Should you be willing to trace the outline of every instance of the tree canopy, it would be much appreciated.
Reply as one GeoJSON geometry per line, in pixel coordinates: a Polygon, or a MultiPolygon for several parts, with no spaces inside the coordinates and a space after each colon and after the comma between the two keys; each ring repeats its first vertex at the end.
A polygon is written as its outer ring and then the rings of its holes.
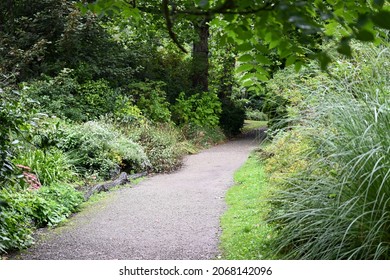
{"type": "MultiPolygon", "coordinates": [[[[286,60],[286,65],[295,64],[298,68],[309,58],[317,58],[324,69],[331,59],[328,54],[317,50],[316,46],[320,41],[332,39],[337,42],[337,50],[343,55],[351,56],[350,40],[355,39],[363,41],[378,41],[382,29],[390,29],[390,12],[385,0],[364,0],[352,1],[330,0],[301,1],[281,0],[259,0],[255,1],[245,0],[204,0],[188,1],[148,0],[134,1],[112,0],[99,0],[95,1],[85,1],[83,7],[89,9],[98,14],[118,15],[138,21],[142,21],[143,13],[151,13],[165,17],[167,31],[180,50],[186,51],[183,40],[177,31],[180,27],[180,20],[185,19],[193,21],[205,19],[211,26],[220,30],[224,37],[221,41],[221,47],[228,43],[236,45],[238,51],[242,54],[241,61],[246,62],[252,60],[258,62],[261,66],[270,63],[264,56],[271,52],[276,52],[279,57],[286,60]]],[[[258,79],[264,79],[264,73],[260,66],[256,72],[258,79]]],[[[242,65],[241,70],[248,70],[254,67],[249,63],[242,65]]]]}

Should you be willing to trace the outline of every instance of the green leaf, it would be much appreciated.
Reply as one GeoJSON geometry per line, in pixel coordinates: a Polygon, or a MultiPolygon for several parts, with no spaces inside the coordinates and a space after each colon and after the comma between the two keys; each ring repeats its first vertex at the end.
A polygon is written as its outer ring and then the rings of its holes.
{"type": "Polygon", "coordinates": [[[255,76],[257,79],[263,82],[265,82],[269,80],[267,76],[259,73],[256,73],[255,76]]]}
{"type": "Polygon", "coordinates": [[[249,51],[253,49],[253,47],[251,43],[246,42],[246,43],[241,44],[237,46],[237,50],[241,52],[245,52],[249,51]]]}
{"type": "Polygon", "coordinates": [[[247,87],[255,85],[254,84],[254,82],[250,79],[248,80],[244,80],[246,81],[242,82],[241,86],[243,87],[247,87]]]}
{"type": "Polygon", "coordinates": [[[260,64],[268,65],[272,64],[272,61],[268,58],[265,56],[261,54],[257,54],[255,57],[257,62],[262,63],[260,64]]]}
{"type": "Polygon", "coordinates": [[[242,81],[243,81],[254,78],[254,76],[255,78],[254,73],[247,73],[239,79],[242,81]]]}
{"type": "Polygon", "coordinates": [[[390,29],[390,11],[381,11],[372,16],[372,20],[377,26],[386,29],[390,29]]]}
{"type": "Polygon", "coordinates": [[[271,41],[271,43],[269,45],[269,49],[272,49],[278,46],[280,42],[280,40],[273,40],[275,41],[271,41]]]}
{"type": "Polygon", "coordinates": [[[294,55],[292,55],[288,57],[286,61],[286,66],[290,66],[290,65],[294,64],[295,60],[296,62],[296,56],[294,55]]]}
{"type": "Polygon", "coordinates": [[[302,61],[296,61],[295,64],[295,71],[298,72],[299,72],[304,64],[302,61]]]}
{"type": "Polygon", "coordinates": [[[243,64],[239,66],[236,70],[237,73],[239,73],[252,70],[254,67],[254,65],[252,64],[246,63],[248,64],[243,64]]]}
{"type": "Polygon", "coordinates": [[[245,54],[241,56],[238,58],[239,63],[240,62],[248,62],[253,60],[253,57],[249,54],[245,54]]]}

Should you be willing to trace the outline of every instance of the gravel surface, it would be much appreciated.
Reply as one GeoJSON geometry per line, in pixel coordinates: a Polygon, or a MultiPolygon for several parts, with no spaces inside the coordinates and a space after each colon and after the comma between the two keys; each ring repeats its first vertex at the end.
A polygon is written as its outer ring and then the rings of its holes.
{"type": "Polygon", "coordinates": [[[175,173],[152,176],[132,187],[127,187],[114,191],[106,198],[94,204],[71,218],[69,223],[40,235],[36,245],[15,258],[20,259],[93,259],[133,259],[148,260],[157,259],[161,260],[174,259],[216,259],[219,254],[218,247],[220,231],[220,217],[226,209],[224,198],[226,190],[233,184],[233,174],[246,160],[251,150],[257,146],[257,142],[253,133],[246,136],[212,148],[205,150],[198,154],[186,157],[182,168],[175,173]]]}

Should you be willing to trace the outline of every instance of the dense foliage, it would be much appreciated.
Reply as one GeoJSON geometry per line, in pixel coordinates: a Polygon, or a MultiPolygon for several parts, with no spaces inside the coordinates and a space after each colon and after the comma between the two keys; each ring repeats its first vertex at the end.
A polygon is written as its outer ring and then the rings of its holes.
{"type": "Polygon", "coordinates": [[[389,171],[390,167],[389,154],[389,104],[388,100],[389,88],[389,49],[387,45],[378,47],[355,44],[356,58],[351,61],[340,58],[331,67],[332,77],[312,68],[296,76],[285,70],[280,77],[284,79],[291,79],[292,83],[286,84],[283,95],[291,100],[288,95],[298,88],[302,98],[301,102],[291,107],[290,122],[290,130],[278,134],[273,145],[268,148],[268,153],[274,155],[267,160],[267,171],[270,176],[269,183],[278,188],[273,197],[273,210],[270,217],[272,221],[278,228],[277,236],[273,242],[281,258],[306,259],[386,259],[390,258],[389,221],[388,216],[389,206],[389,171]]]}
{"type": "Polygon", "coordinates": [[[387,128],[388,50],[380,45],[386,44],[389,13],[386,1],[343,1],[339,0],[293,1],[230,1],[226,0],[176,1],[143,0],[139,1],[108,0],[86,1],[44,0],[9,0],[0,2],[0,253],[32,244],[31,232],[38,227],[57,224],[77,209],[82,200],[80,185],[91,184],[114,177],[121,171],[169,172],[180,166],[182,156],[203,147],[223,141],[224,135],[233,136],[240,133],[246,117],[259,120],[269,119],[269,133],[276,141],[271,145],[266,170],[270,175],[270,182],[282,191],[275,196],[272,220],[280,227],[280,235],[290,238],[276,238],[275,245],[282,257],[301,258],[388,258],[388,222],[387,217],[388,141],[387,128]],[[363,47],[352,40],[376,42],[376,46],[363,47]],[[322,72],[332,61],[331,78],[322,72]],[[361,58],[348,62],[345,58],[353,53],[361,58]],[[324,243],[319,245],[315,236],[323,236],[324,243]],[[319,65],[307,62],[313,59],[319,60],[319,65]],[[325,236],[330,229],[336,234],[325,236]]]}

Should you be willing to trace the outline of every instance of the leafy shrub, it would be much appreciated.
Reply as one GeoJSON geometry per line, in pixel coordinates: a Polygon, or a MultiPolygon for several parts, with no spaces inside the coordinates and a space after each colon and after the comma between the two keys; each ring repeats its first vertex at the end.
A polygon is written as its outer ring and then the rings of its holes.
{"type": "Polygon", "coordinates": [[[0,206],[0,241],[0,252],[5,252],[14,249],[20,249],[30,246],[33,242],[32,232],[34,228],[48,225],[53,226],[61,222],[73,212],[77,211],[77,207],[83,200],[82,194],[69,185],[63,184],[55,184],[57,185],[45,186],[35,191],[23,190],[16,188],[11,188],[0,190],[0,199],[5,201],[5,205],[0,206]]]}
{"type": "Polygon", "coordinates": [[[269,175],[269,183],[278,185],[281,190],[286,183],[286,178],[295,176],[297,174],[307,169],[311,162],[311,158],[307,155],[311,153],[313,143],[305,133],[299,129],[287,131],[284,132],[280,131],[273,140],[272,144],[268,146],[262,156],[266,159],[265,170],[269,175]]]}
{"type": "Polygon", "coordinates": [[[158,81],[149,81],[143,82],[133,83],[128,86],[128,92],[134,99],[137,106],[142,112],[145,117],[152,121],[159,122],[171,122],[171,113],[169,109],[169,103],[166,99],[166,94],[163,88],[166,85],[162,82],[158,81]]]}
{"type": "Polygon", "coordinates": [[[234,136],[240,133],[245,121],[246,116],[245,114],[245,110],[243,106],[233,101],[228,98],[222,99],[222,112],[220,116],[219,122],[221,127],[226,135],[230,136],[234,136]]]}
{"type": "Polygon", "coordinates": [[[132,103],[134,103],[132,99],[127,96],[123,95],[121,95],[117,97],[116,102],[116,108],[114,114],[114,116],[122,122],[129,123],[143,120],[145,118],[144,117],[141,111],[137,106],[132,103]]]}
{"type": "Polygon", "coordinates": [[[19,164],[30,167],[33,172],[37,175],[42,185],[51,185],[52,183],[65,182],[73,182],[76,178],[76,174],[73,168],[69,158],[61,151],[57,149],[53,149],[45,151],[38,149],[29,149],[27,150],[23,150],[15,160],[14,159],[15,164],[19,164]]]}
{"type": "Polygon", "coordinates": [[[63,69],[58,76],[51,78],[46,76],[44,80],[33,82],[28,84],[24,84],[23,91],[25,94],[36,100],[40,103],[39,109],[43,112],[52,115],[69,118],[70,119],[79,121],[86,120],[83,110],[77,97],[77,90],[79,85],[76,79],[72,77],[72,69],[63,69]]]}
{"type": "Polygon", "coordinates": [[[275,134],[280,130],[286,128],[290,122],[299,117],[299,113],[302,109],[300,106],[305,96],[309,96],[313,93],[312,89],[321,87],[321,83],[325,87],[322,78],[325,76],[319,74],[318,65],[312,63],[298,73],[295,70],[292,66],[286,68],[274,74],[273,79],[268,82],[265,89],[266,93],[262,109],[263,112],[267,114],[268,118],[268,134],[271,135],[275,134]],[[316,84],[312,83],[312,88],[307,87],[308,83],[311,83],[316,80],[316,84]]]}
{"type": "Polygon", "coordinates": [[[115,112],[117,103],[116,101],[118,94],[115,90],[110,87],[107,81],[102,79],[97,81],[89,81],[77,87],[77,94],[79,97],[80,106],[87,120],[95,119],[102,115],[112,112],[115,112]]]}
{"type": "Polygon", "coordinates": [[[186,138],[191,143],[196,147],[202,148],[206,148],[220,143],[226,140],[226,137],[221,128],[217,127],[201,127],[191,124],[187,124],[189,125],[185,125],[181,128],[182,132],[186,138]]]}
{"type": "Polygon", "coordinates": [[[18,92],[5,89],[2,89],[0,83],[0,92],[1,96],[0,103],[0,178],[0,189],[8,182],[15,179],[14,172],[14,167],[12,161],[16,147],[25,136],[26,132],[30,131],[33,114],[37,113],[31,108],[34,102],[22,95],[18,92]]]}
{"type": "Polygon", "coordinates": [[[78,192],[71,186],[62,183],[58,183],[54,185],[46,186],[41,187],[37,192],[32,195],[30,203],[31,214],[33,218],[35,226],[40,227],[47,226],[45,225],[53,226],[65,220],[71,213],[75,212],[83,200],[83,196],[82,193],[78,192]]]}
{"type": "Polygon", "coordinates": [[[209,92],[204,92],[191,95],[190,97],[186,97],[184,93],[181,93],[177,99],[175,104],[172,108],[173,113],[175,118],[175,122],[182,125],[185,124],[191,124],[202,127],[214,127],[218,126],[219,122],[219,116],[222,111],[221,104],[217,95],[213,93],[209,92]]]}
{"type": "Polygon", "coordinates": [[[86,121],[96,119],[100,116],[105,114],[112,113],[122,110],[124,105],[117,101],[117,99],[123,99],[117,90],[112,89],[108,83],[103,79],[95,81],[90,81],[80,84],[73,75],[73,70],[65,68],[61,71],[59,75],[55,77],[47,77],[43,80],[36,81],[28,84],[24,84],[23,91],[29,96],[40,102],[39,110],[51,115],[54,115],[76,121],[86,121]]]}
{"type": "Polygon", "coordinates": [[[182,138],[180,131],[170,124],[149,124],[145,123],[136,127],[132,127],[129,132],[129,137],[138,143],[143,147],[151,165],[151,170],[155,172],[168,172],[174,170],[180,165],[182,156],[186,154],[188,146],[182,138]]]}
{"type": "Polygon", "coordinates": [[[29,246],[33,243],[32,232],[32,220],[30,216],[24,214],[27,206],[25,202],[22,198],[22,194],[16,192],[12,194],[10,188],[0,189],[0,201],[4,201],[0,208],[0,253],[9,251],[7,250],[24,248],[29,246]]]}
{"type": "Polygon", "coordinates": [[[103,178],[109,178],[118,173],[122,167],[135,171],[146,168],[149,164],[147,157],[141,146],[128,139],[111,125],[100,122],[93,121],[78,125],[69,125],[64,132],[65,135],[60,144],[61,149],[67,152],[74,161],[75,166],[80,170],[85,170],[88,174],[97,171],[97,175],[103,178]]]}

